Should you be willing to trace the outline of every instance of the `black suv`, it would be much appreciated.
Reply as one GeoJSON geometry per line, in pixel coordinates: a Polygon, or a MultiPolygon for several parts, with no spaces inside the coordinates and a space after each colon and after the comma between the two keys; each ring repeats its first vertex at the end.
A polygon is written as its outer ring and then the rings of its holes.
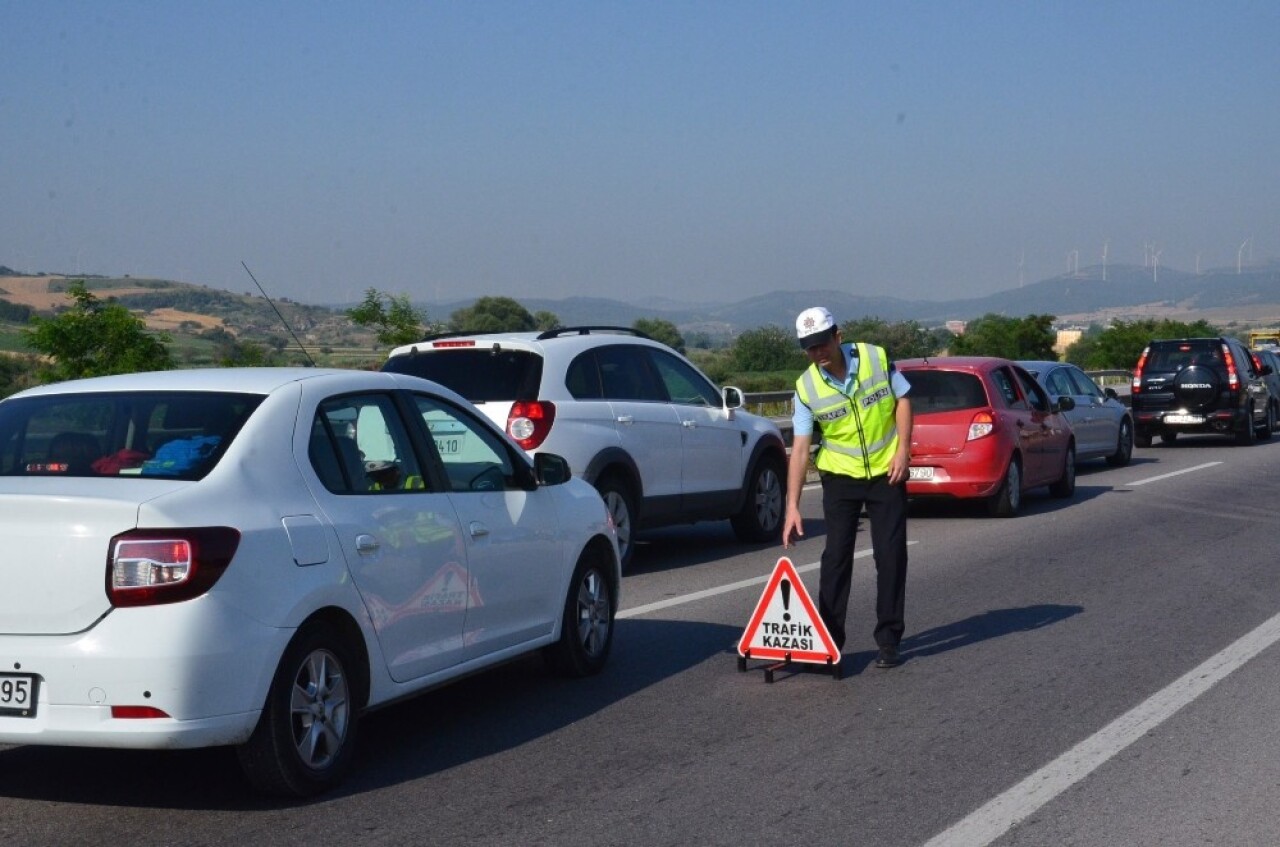
{"type": "Polygon", "coordinates": [[[1234,436],[1238,444],[1245,445],[1270,437],[1276,425],[1279,398],[1272,394],[1265,378],[1273,372],[1271,368],[1260,363],[1238,339],[1228,337],[1152,340],[1143,351],[1133,375],[1131,398],[1137,446],[1150,446],[1155,435],[1168,444],[1183,432],[1220,433],[1234,436]]]}

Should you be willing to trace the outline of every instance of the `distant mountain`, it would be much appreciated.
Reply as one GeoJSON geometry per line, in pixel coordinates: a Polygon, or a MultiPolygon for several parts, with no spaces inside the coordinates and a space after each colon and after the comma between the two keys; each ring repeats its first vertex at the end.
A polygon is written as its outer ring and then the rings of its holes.
{"type": "MultiPolygon", "coordinates": [[[[978,298],[932,301],[861,295],[846,290],[783,290],[730,303],[683,304],[668,300],[642,305],[601,298],[570,298],[563,300],[520,300],[529,311],[547,310],[556,314],[565,325],[596,324],[629,325],[640,317],[666,319],[677,325],[683,332],[696,331],[732,336],[746,329],[773,324],[788,327],[795,314],[814,304],[826,305],[841,321],[872,316],[891,321],[915,320],[926,326],[940,325],[949,320],[970,320],[989,313],[1017,316],[1032,314],[1080,315],[1133,308],[1166,307],[1190,312],[1233,309],[1246,313],[1267,306],[1280,313],[1280,261],[1236,273],[1235,269],[1217,269],[1199,274],[1171,269],[1154,269],[1131,265],[1108,265],[1104,281],[1101,265],[978,298]]],[[[445,319],[454,311],[471,305],[474,300],[418,304],[434,319],[445,319]]]]}

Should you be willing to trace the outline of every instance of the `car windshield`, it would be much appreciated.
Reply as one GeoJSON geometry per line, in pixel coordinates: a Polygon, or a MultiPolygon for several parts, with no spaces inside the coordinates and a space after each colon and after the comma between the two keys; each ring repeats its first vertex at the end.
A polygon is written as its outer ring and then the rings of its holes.
{"type": "Polygon", "coordinates": [[[910,398],[913,412],[920,414],[970,409],[990,405],[980,379],[975,375],[963,372],[935,370],[910,370],[906,375],[911,385],[910,398]]]}
{"type": "Polygon", "coordinates": [[[159,477],[196,481],[210,472],[253,411],[262,401],[261,395],[197,392],[130,392],[51,395],[12,399],[0,404],[0,474],[13,476],[116,477],[159,477]]]}
{"type": "Polygon", "coordinates": [[[476,347],[464,349],[453,348],[432,353],[416,353],[392,357],[383,366],[383,371],[407,374],[435,381],[455,391],[473,403],[497,401],[536,400],[541,379],[543,359],[540,355],[527,351],[476,347]]]}

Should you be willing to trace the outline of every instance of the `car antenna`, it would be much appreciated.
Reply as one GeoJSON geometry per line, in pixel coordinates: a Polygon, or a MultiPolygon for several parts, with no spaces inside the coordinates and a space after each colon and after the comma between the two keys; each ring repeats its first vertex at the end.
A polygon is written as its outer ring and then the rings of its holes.
{"type": "Polygon", "coordinates": [[[248,267],[246,263],[242,260],[242,265],[250,277],[271,306],[302,352],[307,359],[310,367],[316,367],[315,362],[281,312],[248,267]]]}

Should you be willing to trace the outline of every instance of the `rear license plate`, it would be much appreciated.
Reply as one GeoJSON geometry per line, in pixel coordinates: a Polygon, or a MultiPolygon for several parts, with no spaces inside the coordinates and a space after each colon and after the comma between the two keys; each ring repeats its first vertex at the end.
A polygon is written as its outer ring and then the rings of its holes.
{"type": "Polygon", "coordinates": [[[909,478],[915,480],[932,480],[934,476],[934,467],[909,467],[909,478]]]}
{"type": "Polygon", "coordinates": [[[1183,414],[1166,414],[1163,419],[1165,423],[1176,424],[1200,424],[1205,422],[1205,418],[1201,415],[1183,414]]]}
{"type": "Polygon", "coordinates": [[[464,442],[464,435],[436,435],[434,439],[438,452],[442,455],[457,455],[461,453],[464,442]]]}
{"type": "Polygon", "coordinates": [[[35,717],[38,686],[38,677],[31,675],[0,674],[0,716],[23,717],[35,717]]]}

